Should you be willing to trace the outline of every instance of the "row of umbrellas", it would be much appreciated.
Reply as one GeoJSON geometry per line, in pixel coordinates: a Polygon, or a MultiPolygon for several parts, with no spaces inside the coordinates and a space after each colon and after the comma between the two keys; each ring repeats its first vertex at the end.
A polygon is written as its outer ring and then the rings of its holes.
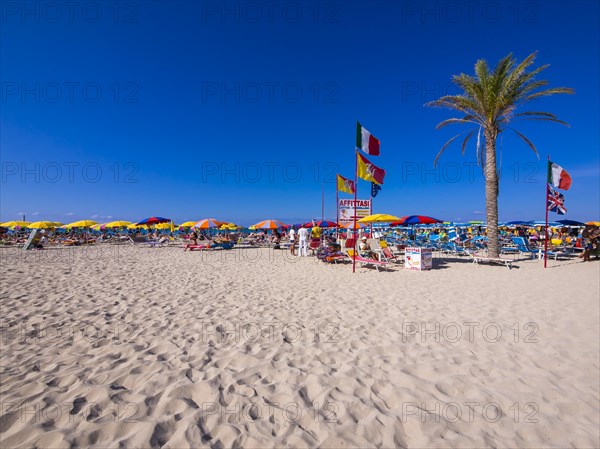
{"type": "MultiPolygon", "coordinates": [[[[79,228],[101,230],[119,228],[136,229],[148,226],[153,226],[157,229],[191,228],[206,229],[216,228],[224,230],[235,230],[241,228],[233,223],[216,220],[212,217],[198,221],[188,221],[176,226],[172,222],[169,218],[153,216],[136,223],[125,221],[116,221],[100,224],[92,220],[82,220],[64,225],[60,222],[44,221],[33,222],[19,221],[0,222],[0,226],[8,228],[50,229],[59,227],[66,229],[79,228]]],[[[399,217],[387,214],[374,214],[359,219],[356,223],[342,224],[331,221],[324,220],[316,222],[312,221],[294,226],[299,227],[307,227],[318,226],[322,228],[342,227],[348,229],[364,227],[368,224],[377,223],[388,223],[392,226],[442,223],[452,225],[452,222],[444,222],[432,217],[420,215],[414,215],[399,217]]],[[[287,228],[291,227],[278,220],[267,219],[248,227],[252,230],[261,229],[270,229],[287,228]]],[[[572,220],[560,220],[556,222],[550,222],[549,226],[583,226],[587,225],[600,226],[600,222],[589,222],[585,223],[572,220]]],[[[535,226],[544,225],[545,221],[513,221],[501,224],[511,226],[535,226]]],[[[470,221],[466,224],[474,225],[483,224],[483,221],[470,221]]]]}

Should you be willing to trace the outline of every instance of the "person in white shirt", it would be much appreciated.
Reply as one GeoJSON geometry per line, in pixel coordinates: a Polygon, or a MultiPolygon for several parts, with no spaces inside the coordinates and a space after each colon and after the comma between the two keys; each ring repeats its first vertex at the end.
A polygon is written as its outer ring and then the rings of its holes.
{"type": "Polygon", "coordinates": [[[307,228],[302,227],[298,230],[299,250],[299,256],[307,257],[308,247],[308,239],[309,233],[307,228]]]}
{"type": "Polygon", "coordinates": [[[294,228],[295,227],[292,227],[289,233],[289,238],[291,243],[290,248],[290,253],[293,255],[295,255],[295,242],[296,232],[294,228]]]}

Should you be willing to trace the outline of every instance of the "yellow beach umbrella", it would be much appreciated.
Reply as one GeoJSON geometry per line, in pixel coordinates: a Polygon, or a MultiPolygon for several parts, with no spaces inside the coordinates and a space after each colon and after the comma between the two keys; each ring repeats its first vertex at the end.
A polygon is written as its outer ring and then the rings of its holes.
{"type": "Polygon", "coordinates": [[[0,226],[8,228],[13,228],[17,226],[24,227],[25,227],[30,224],[30,222],[24,221],[7,221],[9,222],[0,223],[0,226]]]}
{"type": "Polygon", "coordinates": [[[178,226],[180,227],[187,228],[190,228],[195,225],[198,221],[187,221],[178,226]]]}
{"type": "Polygon", "coordinates": [[[236,230],[240,229],[240,227],[233,223],[225,223],[218,229],[223,230],[236,230]]]}
{"type": "Polygon", "coordinates": [[[37,221],[39,222],[34,222],[27,225],[27,228],[32,229],[50,229],[55,228],[58,226],[54,223],[56,222],[44,221],[37,221]]]}
{"type": "Polygon", "coordinates": [[[81,220],[71,223],[70,223],[64,226],[66,228],[88,228],[90,227],[98,224],[98,222],[91,220],[81,220]]]}
{"type": "Polygon", "coordinates": [[[105,227],[109,228],[126,227],[132,224],[131,222],[127,221],[113,221],[105,224],[105,227]]]}
{"type": "Polygon", "coordinates": [[[596,221],[590,221],[585,223],[587,224],[585,225],[600,226],[600,222],[596,221]]]}
{"type": "MultiPolygon", "coordinates": [[[[155,224],[155,229],[163,230],[167,230],[171,229],[171,222],[166,222],[164,223],[160,223],[156,225],[155,224]]],[[[176,225],[175,226],[176,228],[176,225]]]]}
{"type": "Polygon", "coordinates": [[[127,229],[133,230],[136,229],[142,229],[146,226],[144,225],[138,225],[135,223],[133,223],[129,225],[128,224],[127,229]]]}
{"type": "Polygon", "coordinates": [[[400,220],[400,218],[392,215],[386,214],[372,214],[374,215],[369,215],[362,218],[358,220],[357,221],[361,223],[376,223],[395,222],[400,220]]]}

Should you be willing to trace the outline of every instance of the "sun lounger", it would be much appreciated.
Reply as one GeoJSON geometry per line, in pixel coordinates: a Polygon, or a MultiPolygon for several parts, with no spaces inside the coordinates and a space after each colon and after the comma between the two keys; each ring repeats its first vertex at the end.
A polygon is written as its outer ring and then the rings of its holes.
{"type": "Polygon", "coordinates": [[[473,263],[480,264],[478,263],[483,263],[500,264],[506,266],[510,270],[512,267],[512,260],[500,258],[492,258],[481,256],[472,255],[473,259],[473,263]]]}
{"type": "Polygon", "coordinates": [[[346,254],[348,258],[352,261],[358,263],[362,265],[371,265],[375,267],[379,272],[379,267],[385,268],[387,271],[388,267],[388,262],[384,261],[380,261],[375,259],[368,259],[363,257],[356,253],[356,251],[352,249],[349,249],[346,254]]]}

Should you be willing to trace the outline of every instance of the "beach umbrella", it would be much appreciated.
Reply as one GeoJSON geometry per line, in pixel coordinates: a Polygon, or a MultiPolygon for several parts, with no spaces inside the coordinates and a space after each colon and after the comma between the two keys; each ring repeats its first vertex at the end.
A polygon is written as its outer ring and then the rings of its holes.
{"type": "Polygon", "coordinates": [[[515,220],[517,221],[511,221],[504,224],[508,226],[517,225],[521,225],[528,224],[528,222],[519,220],[515,220]]]}
{"type": "Polygon", "coordinates": [[[62,226],[65,228],[88,228],[94,225],[98,225],[98,222],[91,220],[81,220],[62,226]]]}
{"type": "Polygon", "coordinates": [[[187,221],[178,226],[181,228],[190,228],[195,225],[198,221],[187,221]]]}
{"type": "Polygon", "coordinates": [[[313,223],[312,221],[300,225],[296,225],[299,227],[310,228],[314,226],[317,226],[322,228],[339,227],[338,223],[331,221],[326,220],[322,220],[313,223]]]}
{"type": "MultiPolygon", "coordinates": [[[[535,226],[544,226],[546,225],[546,221],[544,220],[534,220],[527,222],[528,225],[535,226]]],[[[559,226],[562,224],[558,222],[549,221],[548,224],[548,226],[553,226],[551,227],[559,226]]]]}
{"type": "Polygon", "coordinates": [[[283,225],[285,224],[280,221],[276,220],[264,220],[254,225],[253,226],[254,229],[275,229],[285,226],[283,225]]]}
{"type": "Polygon", "coordinates": [[[56,222],[46,221],[37,221],[39,222],[34,222],[27,225],[27,228],[32,229],[51,229],[57,227],[55,223],[56,222]]]}
{"type": "Polygon", "coordinates": [[[392,215],[386,214],[372,214],[374,215],[369,215],[362,218],[357,222],[364,223],[386,223],[395,222],[401,220],[400,218],[392,215]]]}
{"type": "Polygon", "coordinates": [[[417,215],[407,216],[401,217],[398,221],[391,223],[392,226],[403,225],[426,224],[443,223],[442,220],[437,219],[432,217],[417,215]]]}
{"type": "Polygon", "coordinates": [[[223,225],[225,223],[212,218],[208,218],[199,221],[192,226],[195,228],[202,229],[217,228],[223,225]]]}
{"type": "Polygon", "coordinates": [[[566,226],[585,226],[585,223],[573,220],[570,220],[566,219],[564,220],[558,220],[557,222],[562,224],[566,226]]]}
{"type": "Polygon", "coordinates": [[[97,224],[90,227],[91,230],[98,231],[105,230],[106,228],[106,223],[102,224],[97,224]]]}
{"type": "Polygon", "coordinates": [[[594,221],[590,221],[585,223],[587,225],[596,226],[600,226],[600,222],[594,221]]]}
{"type": "Polygon", "coordinates": [[[154,216],[145,219],[137,223],[137,225],[155,225],[161,223],[170,222],[171,220],[172,219],[162,217],[158,217],[154,216]]]}
{"type": "Polygon", "coordinates": [[[1,227],[9,228],[13,228],[17,226],[21,227],[25,227],[30,224],[30,222],[24,221],[9,221],[0,224],[1,227]]]}
{"type": "Polygon", "coordinates": [[[475,220],[471,220],[473,221],[469,221],[466,223],[473,225],[480,225],[484,223],[483,221],[475,220]]]}
{"type": "Polygon", "coordinates": [[[146,225],[139,225],[135,223],[133,223],[129,225],[126,228],[130,230],[141,229],[146,225]]]}
{"type": "Polygon", "coordinates": [[[107,228],[111,228],[126,227],[132,224],[131,222],[127,221],[113,221],[105,224],[106,229],[107,228]]]}
{"type": "MultiPolygon", "coordinates": [[[[160,223],[155,226],[155,229],[162,230],[169,230],[171,227],[171,223],[169,222],[162,222],[164,223],[160,223]]],[[[174,226],[176,227],[175,224],[174,226]]]]}
{"type": "Polygon", "coordinates": [[[241,228],[237,225],[233,223],[225,223],[218,228],[221,230],[237,230],[241,228]]]}

